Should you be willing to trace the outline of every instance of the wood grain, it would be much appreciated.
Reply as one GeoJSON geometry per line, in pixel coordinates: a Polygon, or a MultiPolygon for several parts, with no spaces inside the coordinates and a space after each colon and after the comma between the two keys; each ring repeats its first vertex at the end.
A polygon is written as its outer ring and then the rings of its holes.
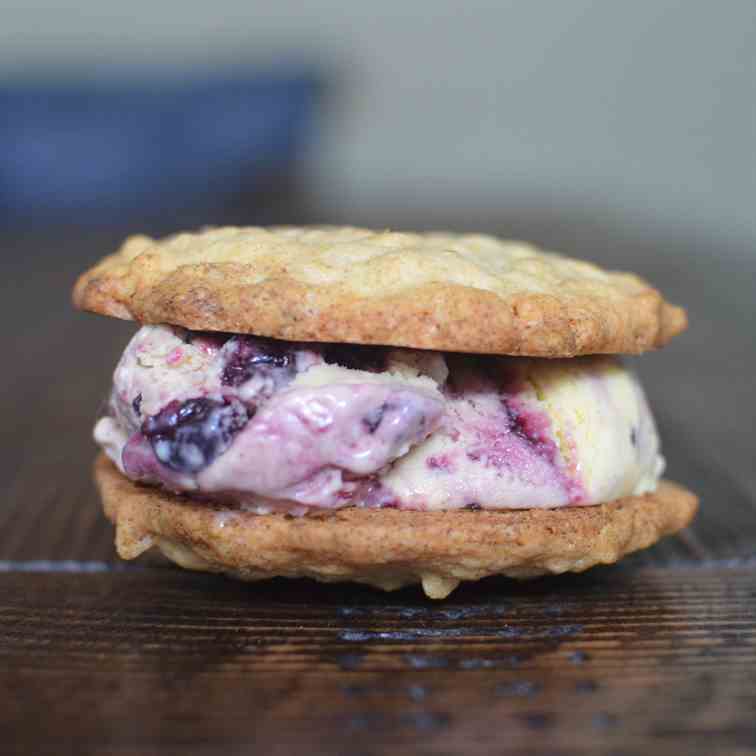
{"type": "Polygon", "coordinates": [[[1,752],[68,753],[92,752],[114,754],[252,752],[256,745],[271,753],[492,753],[738,753],[756,747],[756,573],[750,568],[643,569],[633,573],[612,569],[564,579],[545,579],[525,586],[501,580],[463,588],[443,605],[430,604],[414,589],[385,597],[369,590],[273,581],[254,587],[208,576],[149,570],[109,574],[5,574],[0,581],[0,679],[5,703],[0,710],[1,752]]]}

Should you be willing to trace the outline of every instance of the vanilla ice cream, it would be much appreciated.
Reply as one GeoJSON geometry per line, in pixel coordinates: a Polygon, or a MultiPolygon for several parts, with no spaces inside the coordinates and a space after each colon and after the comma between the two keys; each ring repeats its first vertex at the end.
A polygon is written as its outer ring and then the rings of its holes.
{"type": "Polygon", "coordinates": [[[197,333],[167,326],[144,326],[134,335],[116,369],[107,414],[96,423],[95,438],[126,476],[201,498],[210,498],[262,513],[278,510],[301,515],[312,509],[358,506],[429,510],[466,508],[500,509],[588,505],[654,490],[664,467],[654,423],[639,383],[615,358],[601,356],[554,360],[454,354],[393,348],[291,343],[249,336],[197,333]]]}

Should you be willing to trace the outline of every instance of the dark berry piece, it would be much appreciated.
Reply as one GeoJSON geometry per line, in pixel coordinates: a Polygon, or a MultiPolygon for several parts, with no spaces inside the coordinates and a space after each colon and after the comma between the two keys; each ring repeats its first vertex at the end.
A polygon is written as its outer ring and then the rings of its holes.
{"type": "Polygon", "coordinates": [[[296,369],[294,356],[289,346],[272,340],[243,336],[234,336],[226,346],[228,357],[221,378],[223,385],[235,387],[239,386],[258,374],[272,378],[276,384],[292,377],[296,369]]]}
{"type": "Polygon", "coordinates": [[[147,417],[142,424],[142,433],[149,441],[156,456],[161,463],[173,470],[184,473],[195,473],[206,467],[229,447],[234,437],[246,424],[251,416],[242,403],[236,400],[215,400],[207,398],[196,398],[181,402],[177,400],[170,403],[155,415],[147,417]]]}
{"type": "Polygon", "coordinates": [[[547,435],[548,422],[536,413],[529,412],[520,408],[516,404],[505,399],[503,403],[508,417],[510,431],[533,447],[534,451],[540,456],[553,463],[556,457],[557,450],[553,441],[547,435]]]}
{"type": "Polygon", "coordinates": [[[362,423],[369,434],[373,435],[380,425],[387,410],[392,409],[386,401],[378,407],[372,410],[362,418],[362,423]]]}
{"type": "Polygon", "coordinates": [[[132,402],[132,406],[134,411],[137,416],[140,416],[141,414],[142,394],[139,392],[132,402]]]}

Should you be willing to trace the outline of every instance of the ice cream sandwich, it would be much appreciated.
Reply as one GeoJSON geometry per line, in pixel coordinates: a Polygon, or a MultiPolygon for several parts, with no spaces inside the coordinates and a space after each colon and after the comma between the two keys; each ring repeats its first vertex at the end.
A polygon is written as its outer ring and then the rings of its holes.
{"type": "Polygon", "coordinates": [[[182,567],[229,574],[246,580],[283,576],[362,582],[389,590],[419,581],[430,598],[444,598],[462,581],[498,574],[519,578],[572,571],[614,561],[688,525],[696,512],[696,496],[662,477],[664,462],[653,417],[638,380],[617,358],[661,347],[686,327],[686,315],[641,278],[491,236],[377,231],[348,227],[212,228],[162,239],[136,236],[79,278],[73,296],[78,308],[135,321],[140,325],[116,367],[109,401],[93,432],[102,452],[94,467],[106,514],[115,524],[118,553],[129,560],[154,547],[182,567]]]}

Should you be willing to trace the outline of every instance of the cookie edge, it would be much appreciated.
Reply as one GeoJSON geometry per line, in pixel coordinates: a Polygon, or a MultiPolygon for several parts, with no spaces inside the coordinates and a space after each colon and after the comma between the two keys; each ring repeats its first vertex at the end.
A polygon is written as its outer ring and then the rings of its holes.
{"type": "Polygon", "coordinates": [[[427,512],[349,508],[301,518],[243,513],[217,518],[222,506],[196,502],[153,487],[136,484],[122,475],[102,453],[95,461],[95,478],[106,514],[116,527],[116,548],[122,559],[133,559],[154,546],[183,568],[224,573],[247,581],[279,576],[313,578],[324,582],[357,581],[390,591],[419,581],[430,598],[445,598],[462,580],[475,580],[497,574],[515,578],[583,571],[597,564],[609,564],[689,525],[698,509],[698,497],[678,484],[663,480],[656,492],[589,507],[487,511],[427,512]]]}

